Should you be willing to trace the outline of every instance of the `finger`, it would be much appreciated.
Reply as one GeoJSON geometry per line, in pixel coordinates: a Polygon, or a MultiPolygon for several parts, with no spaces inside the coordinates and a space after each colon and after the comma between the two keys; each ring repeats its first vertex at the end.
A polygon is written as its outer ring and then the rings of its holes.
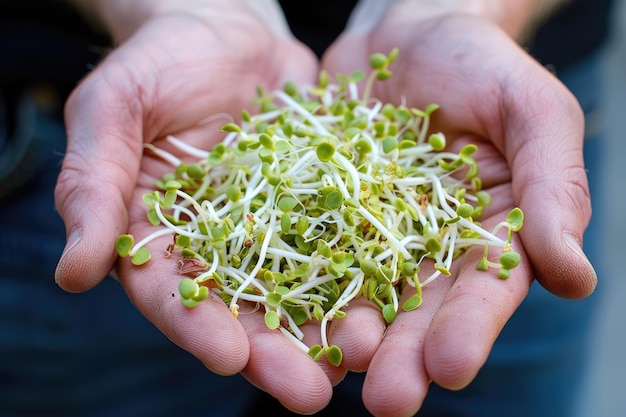
{"type": "Polygon", "coordinates": [[[512,168],[514,197],[525,214],[525,223],[520,235],[537,274],[537,278],[544,287],[558,296],[569,298],[582,298],[592,293],[597,283],[595,271],[582,250],[582,237],[591,215],[590,199],[583,159],[582,143],[584,128],[582,111],[572,95],[546,72],[539,69],[526,91],[509,91],[505,122],[511,142],[507,156],[512,168]],[[511,95],[521,96],[534,98],[522,103],[511,95]],[[551,112],[544,112],[547,107],[551,112]]]}
{"type": "Polygon", "coordinates": [[[527,294],[532,280],[532,269],[525,259],[521,264],[511,271],[510,279],[502,280],[495,277],[495,272],[477,271],[474,266],[476,262],[463,262],[459,265],[463,272],[459,276],[447,294],[429,329],[424,348],[426,371],[439,386],[455,390],[463,388],[471,382],[486,361],[496,339],[504,326],[527,294]]]}
{"type": "Polygon", "coordinates": [[[121,282],[134,306],[151,322],[173,342],[196,357],[210,370],[221,375],[232,375],[241,371],[247,363],[250,350],[247,337],[242,326],[221,299],[213,291],[208,298],[192,308],[185,307],[181,302],[178,287],[181,277],[174,255],[170,257],[166,255],[166,249],[172,240],[171,234],[150,241],[146,246],[153,253],[150,261],[139,267],[131,264],[128,258],[120,259],[118,268],[121,282]]]}
{"type": "Polygon", "coordinates": [[[96,285],[111,270],[116,258],[115,239],[126,230],[128,219],[126,204],[130,198],[137,175],[142,147],[140,116],[132,106],[126,107],[119,104],[124,102],[102,77],[93,77],[71,95],[66,107],[67,149],[55,191],[56,206],[65,223],[67,234],[67,244],[56,268],[55,279],[64,290],[76,292],[86,291],[96,285]]]}
{"type": "MultiPolygon", "coordinates": [[[[409,312],[399,312],[387,329],[385,336],[369,366],[363,388],[363,400],[366,407],[371,413],[379,417],[392,416],[412,416],[418,411],[427,393],[430,380],[424,362],[424,343],[431,321],[453,281],[450,277],[441,277],[423,288],[423,301],[419,308],[409,312]]],[[[433,269],[424,265],[420,274],[427,274],[433,269]]],[[[404,292],[402,300],[408,298],[414,291],[409,290],[404,292]]]]}
{"type": "Polygon", "coordinates": [[[369,68],[368,57],[370,53],[368,44],[363,37],[356,36],[353,32],[344,32],[333,42],[325,52],[322,58],[322,67],[327,71],[329,75],[334,76],[339,73],[344,74],[349,74],[355,71],[362,71],[369,68]]]}
{"type": "Polygon", "coordinates": [[[319,66],[317,58],[313,52],[306,46],[293,38],[286,41],[286,48],[285,52],[290,59],[287,63],[280,60],[274,60],[274,66],[267,72],[273,75],[270,86],[272,88],[282,88],[286,82],[292,82],[300,86],[305,86],[314,85],[317,80],[319,72],[319,66]]]}
{"type": "Polygon", "coordinates": [[[280,331],[268,329],[263,320],[263,311],[258,314],[240,314],[239,319],[249,337],[250,347],[250,356],[248,364],[241,374],[255,386],[268,393],[278,400],[288,409],[295,412],[305,414],[312,414],[326,407],[332,397],[332,384],[321,367],[300,347],[285,337],[280,331]]]}
{"type": "MultiPolygon", "coordinates": [[[[346,352],[342,351],[343,357],[341,364],[338,366],[332,365],[324,355],[316,361],[318,366],[322,369],[330,381],[332,386],[339,384],[345,377],[348,371],[345,365],[346,352]]],[[[316,345],[322,346],[321,329],[320,321],[315,320],[310,320],[301,326],[300,327],[304,335],[302,342],[308,347],[316,345]]],[[[334,342],[329,338],[331,345],[335,343],[334,342]]],[[[336,321],[339,319],[335,319],[332,321],[336,321]]]]}
{"type": "Polygon", "coordinates": [[[372,302],[362,297],[351,301],[345,310],[346,316],[340,319],[334,319],[330,326],[329,337],[331,343],[340,347],[343,354],[342,366],[352,371],[358,372],[367,370],[371,359],[382,341],[386,328],[386,324],[381,309],[372,302]]]}

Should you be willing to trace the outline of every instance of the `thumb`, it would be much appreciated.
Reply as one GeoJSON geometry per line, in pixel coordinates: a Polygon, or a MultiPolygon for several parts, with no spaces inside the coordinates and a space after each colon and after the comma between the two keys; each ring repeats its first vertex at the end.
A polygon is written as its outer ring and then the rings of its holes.
{"type": "MultiPolygon", "coordinates": [[[[527,119],[536,123],[523,123],[512,148],[515,155],[512,159],[513,187],[516,198],[525,214],[525,222],[520,234],[525,250],[530,257],[539,281],[547,290],[561,297],[575,299],[586,297],[594,291],[597,281],[595,270],[582,250],[582,237],[591,216],[591,205],[587,179],[583,159],[584,116],[577,102],[563,86],[561,91],[538,90],[533,93],[534,101],[546,104],[545,108],[550,108],[552,112],[538,112],[527,119]],[[560,101],[555,101],[555,97],[560,97],[560,101]]],[[[508,119],[512,128],[521,126],[516,116],[508,119]]]]}
{"type": "Polygon", "coordinates": [[[66,246],[56,268],[55,279],[59,286],[67,291],[78,292],[89,290],[100,282],[112,269],[116,259],[115,241],[126,229],[128,221],[127,203],[130,199],[138,173],[142,149],[140,113],[129,106],[122,106],[124,93],[115,88],[97,73],[92,73],[72,94],[68,100],[65,109],[67,136],[67,149],[55,189],[55,201],[58,211],[65,223],[67,238],[66,246]]]}

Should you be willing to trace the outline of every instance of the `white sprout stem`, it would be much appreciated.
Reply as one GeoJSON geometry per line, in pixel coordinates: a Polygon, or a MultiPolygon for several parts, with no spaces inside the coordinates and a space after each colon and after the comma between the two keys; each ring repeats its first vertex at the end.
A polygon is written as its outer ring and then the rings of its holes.
{"type": "Polygon", "coordinates": [[[363,283],[364,277],[364,273],[358,273],[357,276],[352,279],[340,297],[330,310],[325,314],[321,322],[321,336],[323,348],[328,348],[329,346],[327,335],[327,323],[332,320],[336,314],[336,311],[340,309],[344,306],[351,300],[359,294],[363,283]]]}
{"type": "Polygon", "coordinates": [[[152,233],[141,240],[139,242],[135,243],[129,254],[131,256],[137,253],[138,250],[149,242],[157,238],[165,235],[172,234],[172,230],[165,228],[166,229],[159,230],[152,233]]]}
{"type": "Polygon", "coordinates": [[[301,169],[305,169],[311,160],[315,158],[315,154],[313,151],[309,151],[302,155],[298,158],[296,162],[286,173],[289,177],[297,174],[301,169]]]}
{"type": "Polygon", "coordinates": [[[249,273],[247,278],[240,286],[233,296],[230,304],[231,308],[237,305],[237,299],[241,296],[244,289],[248,287],[251,282],[254,281],[257,274],[262,267],[265,260],[268,248],[272,237],[272,233],[274,229],[276,220],[275,217],[271,217],[270,223],[266,232],[261,246],[259,252],[259,258],[253,270],[249,273]]]}
{"type": "Polygon", "coordinates": [[[358,100],[359,98],[358,88],[356,84],[357,83],[352,82],[348,84],[348,89],[350,96],[352,100],[358,100]]]}
{"type": "Polygon", "coordinates": [[[294,260],[303,263],[307,263],[312,261],[311,256],[301,254],[294,251],[288,251],[283,249],[268,247],[267,250],[267,254],[275,255],[279,256],[283,258],[294,260]]]}
{"type": "Polygon", "coordinates": [[[209,200],[205,200],[200,203],[188,194],[181,190],[176,191],[177,196],[181,197],[186,201],[190,203],[203,220],[204,224],[208,224],[208,220],[206,215],[208,210],[212,220],[217,222],[220,219],[215,215],[215,211],[211,205],[207,206],[205,211],[203,207],[209,200]]]}
{"type": "Polygon", "coordinates": [[[333,310],[338,310],[345,305],[360,293],[364,280],[364,272],[359,271],[354,278],[351,279],[348,285],[344,290],[341,295],[333,306],[333,310]]]}
{"type": "Polygon", "coordinates": [[[435,279],[441,275],[441,273],[439,270],[435,270],[427,279],[420,283],[421,286],[424,287],[435,280],[435,279]]]}
{"type": "MultiPolygon", "coordinates": [[[[250,283],[261,292],[261,295],[257,295],[242,293],[240,295],[241,298],[248,301],[264,303],[266,300],[266,295],[268,294],[268,290],[265,287],[255,280],[250,281],[250,283]]],[[[245,284],[249,276],[237,269],[232,267],[225,267],[218,265],[217,270],[235,279],[239,284],[241,289],[241,285],[245,284]]],[[[238,292],[227,287],[224,287],[223,291],[229,294],[234,296],[238,292]]]]}
{"type": "Polygon", "coordinates": [[[177,203],[172,206],[173,213],[173,217],[178,221],[179,221],[181,217],[181,213],[189,217],[190,221],[190,223],[197,223],[197,218],[196,213],[191,210],[188,209],[186,205],[182,205],[179,203],[177,203]]]}
{"type": "Polygon", "coordinates": [[[295,298],[304,294],[308,291],[318,286],[336,279],[336,277],[330,274],[326,274],[328,275],[320,276],[312,275],[316,277],[309,281],[304,283],[292,290],[283,297],[285,298],[295,298]]]}
{"type": "Polygon", "coordinates": [[[351,179],[353,183],[353,193],[352,197],[357,201],[359,200],[360,192],[360,180],[358,172],[352,163],[346,158],[338,152],[334,153],[333,158],[340,164],[342,168],[346,170],[351,179]]]}
{"type": "Polygon", "coordinates": [[[219,112],[221,113],[216,113],[200,120],[197,124],[199,126],[205,125],[217,120],[221,119],[225,119],[228,122],[233,122],[234,120],[231,114],[224,112],[219,112]]]}
{"type": "Polygon", "coordinates": [[[304,344],[301,340],[301,338],[299,338],[293,334],[288,330],[281,326],[279,329],[283,335],[297,346],[304,352],[308,352],[309,351],[309,347],[304,344]]]}
{"type": "Polygon", "coordinates": [[[199,149],[193,146],[186,143],[172,135],[166,136],[166,141],[174,145],[178,149],[182,151],[191,156],[201,159],[207,158],[209,152],[199,149]]]}
{"type": "Polygon", "coordinates": [[[428,176],[432,180],[433,188],[438,198],[439,203],[446,213],[452,218],[453,218],[457,215],[456,212],[447,202],[448,196],[441,184],[441,182],[436,176],[432,174],[428,174],[428,176]]]}
{"type": "Polygon", "coordinates": [[[401,253],[407,260],[412,258],[409,252],[403,247],[395,236],[376,218],[364,207],[360,206],[357,211],[374,226],[388,241],[393,248],[401,253]]]}
{"type": "MultiPolygon", "coordinates": [[[[396,313],[398,311],[399,307],[399,302],[398,295],[396,291],[391,291],[392,303],[393,309],[396,313]]],[[[408,280],[407,282],[412,282],[412,280],[408,280]]]]}
{"type": "Polygon", "coordinates": [[[456,225],[453,224],[448,231],[448,238],[447,236],[448,242],[447,241],[448,249],[448,254],[446,258],[445,267],[449,270],[451,266],[454,254],[455,246],[456,241],[458,234],[456,230],[456,225]],[[454,233],[451,232],[454,231],[454,233]]]}
{"type": "Polygon", "coordinates": [[[314,126],[317,130],[319,134],[329,136],[334,136],[324,128],[314,116],[308,111],[285,93],[281,91],[277,91],[275,95],[279,98],[294,111],[302,116],[314,126]]]}
{"type": "Polygon", "coordinates": [[[179,166],[182,160],[172,154],[149,143],[145,143],[143,146],[144,148],[149,149],[153,152],[159,157],[167,162],[174,167],[179,166]]]}
{"type": "Polygon", "coordinates": [[[209,236],[199,233],[191,232],[187,230],[182,228],[179,226],[172,223],[164,216],[158,203],[156,203],[154,207],[155,208],[155,212],[162,223],[164,225],[170,230],[170,234],[173,231],[177,233],[177,234],[204,241],[206,240],[210,240],[209,236]]]}
{"type": "Polygon", "coordinates": [[[462,217],[459,221],[460,225],[461,224],[465,227],[474,231],[478,233],[498,246],[505,246],[507,243],[507,241],[502,239],[488,231],[468,220],[463,218],[462,217]]]}

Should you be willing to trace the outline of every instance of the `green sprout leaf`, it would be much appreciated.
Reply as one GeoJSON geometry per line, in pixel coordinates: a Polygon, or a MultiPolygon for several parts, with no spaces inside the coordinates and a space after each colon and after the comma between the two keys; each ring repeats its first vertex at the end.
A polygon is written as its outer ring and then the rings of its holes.
{"type": "Polygon", "coordinates": [[[417,309],[422,303],[422,298],[420,295],[416,294],[407,299],[403,304],[402,307],[403,311],[411,311],[417,309]]]}
{"type": "Polygon", "coordinates": [[[474,211],[474,207],[467,203],[463,203],[458,206],[456,213],[457,212],[458,216],[462,218],[466,218],[466,219],[471,217],[474,211]]]}
{"type": "Polygon", "coordinates": [[[518,231],[522,228],[524,218],[522,210],[518,208],[514,208],[508,213],[506,217],[506,221],[510,224],[513,231],[518,231]]]}
{"type": "Polygon", "coordinates": [[[291,216],[287,213],[283,213],[281,216],[280,220],[281,228],[282,233],[287,234],[288,234],[291,229],[291,216]]]}
{"type": "Polygon", "coordinates": [[[327,210],[335,210],[341,207],[343,203],[343,194],[338,190],[334,190],[320,197],[320,206],[327,210]]]}
{"type": "Polygon", "coordinates": [[[277,207],[284,213],[288,213],[292,211],[297,205],[298,204],[298,200],[292,197],[288,196],[283,196],[278,202],[277,207]]]}
{"type": "Polygon", "coordinates": [[[311,346],[308,352],[309,356],[311,356],[312,359],[317,362],[318,361],[323,357],[325,352],[322,346],[318,344],[311,346]]]}
{"type": "Polygon", "coordinates": [[[271,292],[266,296],[267,304],[271,307],[278,307],[280,304],[282,300],[282,295],[276,292],[271,292]]]}
{"type": "Polygon", "coordinates": [[[225,194],[228,199],[234,203],[238,202],[241,199],[242,195],[242,191],[240,186],[236,184],[232,184],[226,189],[225,194]]]}
{"type": "Polygon", "coordinates": [[[398,147],[398,142],[396,138],[394,137],[387,137],[383,139],[382,147],[383,145],[383,151],[384,153],[388,153],[394,150],[398,147]]]}
{"type": "Polygon", "coordinates": [[[265,313],[264,318],[265,323],[268,328],[273,330],[278,328],[280,325],[280,317],[276,311],[270,310],[265,313]]]}
{"type": "Polygon", "coordinates": [[[227,123],[221,127],[221,130],[225,132],[234,132],[238,133],[241,132],[241,128],[237,125],[234,123],[227,123]]]}
{"type": "Polygon", "coordinates": [[[381,69],[387,66],[388,64],[388,57],[381,53],[373,53],[369,58],[369,62],[372,69],[377,69],[375,70],[381,69]]]}
{"type": "Polygon", "coordinates": [[[360,139],[355,143],[354,147],[357,153],[363,156],[366,155],[372,151],[372,147],[369,141],[365,139],[360,139]]]}
{"type": "Polygon", "coordinates": [[[446,144],[445,136],[444,135],[440,133],[436,133],[429,136],[428,142],[432,147],[435,151],[441,151],[445,148],[446,144]]]}
{"type": "Polygon", "coordinates": [[[151,253],[150,252],[147,248],[143,247],[142,246],[135,254],[131,256],[131,261],[133,265],[139,266],[144,264],[149,261],[151,257],[151,253]]]}
{"type": "Polygon", "coordinates": [[[383,317],[388,324],[392,323],[395,319],[396,315],[396,312],[392,304],[385,304],[382,310],[383,317]]]}
{"type": "Polygon", "coordinates": [[[143,201],[147,206],[151,208],[155,206],[158,202],[157,198],[156,197],[153,193],[147,193],[143,195],[143,201]]]}
{"type": "Polygon", "coordinates": [[[441,243],[438,238],[434,237],[430,237],[426,242],[425,246],[427,251],[430,253],[438,253],[442,248],[441,243]]]}
{"type": "Polygon", "coordinates": [[[185,307],[190,308],[196,307],[199,303],[199,302],[193,299],[189,299],[181,298],[181,302],[185,307]]]}
{"type": "Polygon", "coordinates": [[[319,159],[323,162],[327,162],[331,160],[335,152],[335,147],[331,144],[327,142],[323,142],[316,146],[316,154],[319,159]]]}
{"type": "Polygon", "coordinates": [[[487,258],[484,256],[477,262],[476,267],[477,270],[486,271],[488,270],[487,258]]]}
{"type": "Polygon", "coordinates": [[[506,279],[510,278],[510,270],[508,269],[502,268],[498,270],[497,277],[502,280],[506,280],[506,279]]]}
{"type": "Polygon", "coordinates": [[[116,247],[119,257],[125,257],[129,255],[132,248],[134,244],[134,239],[132,235],[128,234],[123,234],[118,237],[116,243],[116,247]]]}
{"type": "Polygon", "coordinates": [[[178,287],[181,297],[186,299],[190,299],[194,297],[198,294],[199,290],[198,284],[193,280],[189,278],[183,278],[180,282],[178,287]]]}
{"type": "Polygon", "coordinates": [[[502,267],[509,270],[514,268],[519,265],[520,261],[521,261],[521,257],[519,253],[514,251],[507,251],[500,256],[499,261],[502,267]]]}
{"type": "Polygon", "coordinates": [[[337,346],[333,345],[326,349],[326,357],[329,363],[334,366],[338,366],[341,364],[342,360],[342,353],[341,349],[337,346]]]}

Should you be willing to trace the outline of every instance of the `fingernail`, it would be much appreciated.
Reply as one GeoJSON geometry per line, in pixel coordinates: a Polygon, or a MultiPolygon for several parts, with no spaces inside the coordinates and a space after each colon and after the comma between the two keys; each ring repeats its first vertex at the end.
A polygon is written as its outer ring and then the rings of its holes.
{"type": "Polygon", "coordinates": [[[55,281],[58,285],[59,279],[59,275],[61,275],[61,271],[65,269],[63,265],[64,264],[64,260],[69,252],[71,252],[73,248],[77,245],[80,239],[80,234],[81,230],[80,227],[74,227],[71,231],[67,239],[65,247],[63,252],[60,258],[55,271],[55,281]]]}
{"type": "Polygon", "coordinates": [[[589,269],[595,273],[595,269],[584,252],[583,247],[582,249],[582,244],[578,238],[571,234],[567,233],[564,236],[564,240],[567,246],[571,248],[573,252],[575,252],[585,263],[589,265],[589,269]]]}
{"type": "Polygon", "coordinates": [[[565,242],[567,245],[569,247],[581,257],[586,259],[586,257],[583,251],[581,242],[573,235],[569,233],[565,233],[564,236],[565,242]]]}

